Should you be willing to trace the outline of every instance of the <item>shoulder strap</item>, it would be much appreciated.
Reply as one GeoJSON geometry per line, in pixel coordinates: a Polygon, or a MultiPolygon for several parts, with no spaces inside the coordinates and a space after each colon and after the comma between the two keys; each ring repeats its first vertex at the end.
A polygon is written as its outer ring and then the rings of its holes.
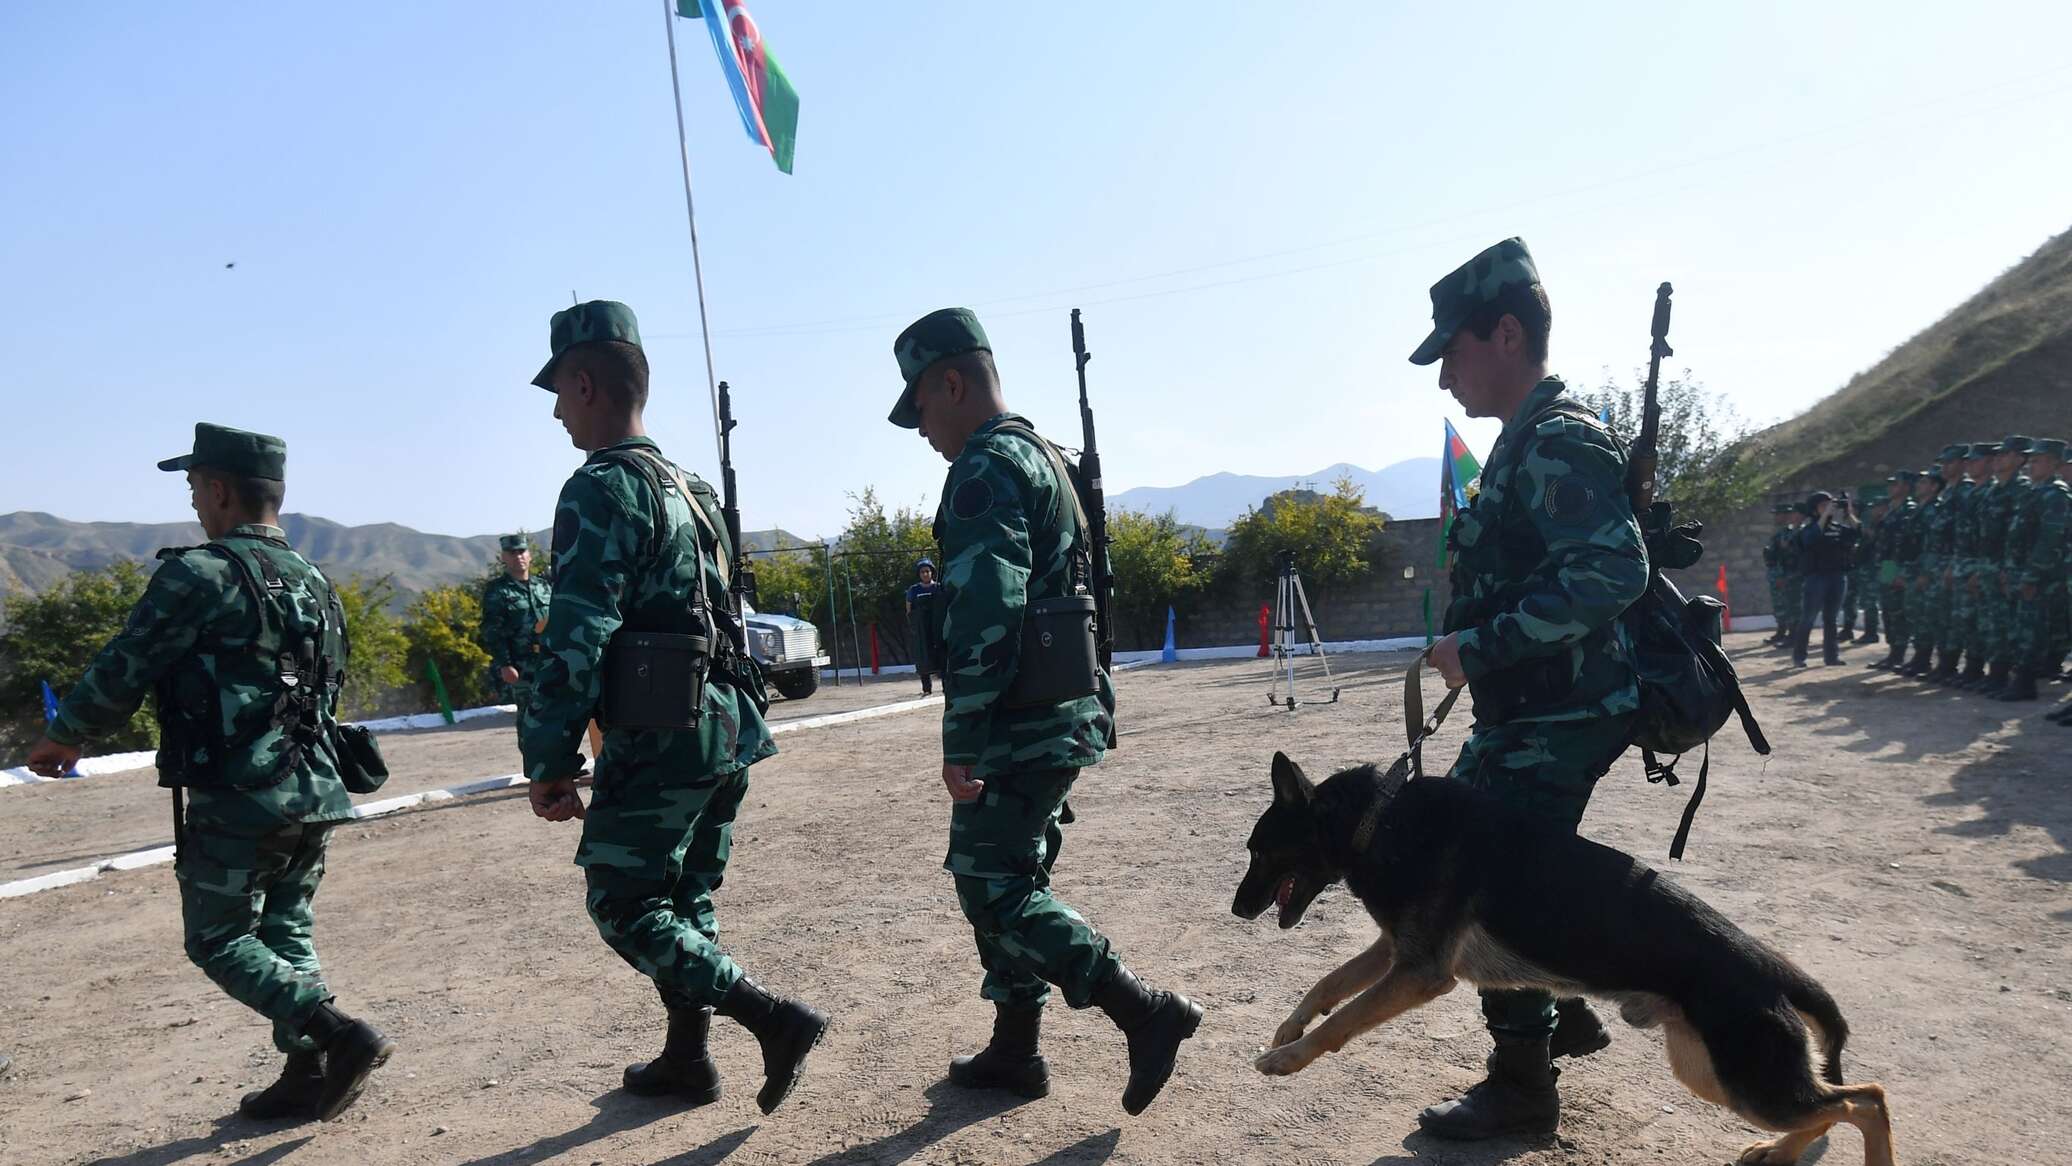
{"type": "MultiPolygon", "coordinates": [[[[702,558],[708,545],[715,549],[713,555],[723,586],[730,586],[730,566],[725,556],[717,552],[722,543],[712,521],[679,471],[664,459],[642,446],[606,452],[603,456],[605,460],[633,469],[644,477],[654,492],[662,514],[667,516],[666,491],[661,484],[665,477],[673,484],[706,537],[694,540],[698,545],[697,554],[702,558]]],[[[671,527],[657,531],[655,552],[659,553],[660,542],[675,530],[671,527]]],[[[702,582],[695,590],[701,605],[703,601],[702,582]]]]}
{"type": "Polygon", "coordinates": [[[1089,524],[1072,475],[1057,448],[1024,421],[1014,418],[995,427],[995,432],[1007,433],[1020,437],[1036,446],[1047,458],[1057,478],[1059,491],[1070,502],[1077,541],[1083,547],[1089,537],[1089,524]]]}

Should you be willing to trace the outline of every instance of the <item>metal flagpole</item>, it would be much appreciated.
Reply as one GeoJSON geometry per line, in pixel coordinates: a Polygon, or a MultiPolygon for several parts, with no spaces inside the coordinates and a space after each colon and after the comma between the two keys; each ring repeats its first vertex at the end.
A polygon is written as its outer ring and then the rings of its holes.
{"type": "Polygon", "coordinates": [[[674,0],[662,0],[671,72],[673,102],[679,141],[680,155],[698,301],[700,329],[708,380],[708,391],[711,403],[716,456],[721,456],[721,437],[716,381],[703,284],[684,119],[682,111],[676,43],[674,37],[674,0]]]}

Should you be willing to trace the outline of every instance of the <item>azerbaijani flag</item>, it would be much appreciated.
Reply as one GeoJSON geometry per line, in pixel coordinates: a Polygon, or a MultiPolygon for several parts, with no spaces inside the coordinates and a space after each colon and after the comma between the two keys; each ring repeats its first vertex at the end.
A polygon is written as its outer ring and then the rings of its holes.
{"type": "Polygon", "coordinates": [[[1456,514],[1470,503],[1468,487],[1479,475],[1481,466],[1447,418],[1444,422],[1445,442],[1441,462],[1440,536],[1437,563],[1442,570],[1447,566],[1446,541],[1456,514]]]}
{"type": "Polygon", "coordinates": [[[792,173],[799,104],[798,95],[765,44],[756,23],[741,0],[676,0],[677,14],[685,19],[704,19],[750,140],[769,150],[780,172],[792,173]]]}

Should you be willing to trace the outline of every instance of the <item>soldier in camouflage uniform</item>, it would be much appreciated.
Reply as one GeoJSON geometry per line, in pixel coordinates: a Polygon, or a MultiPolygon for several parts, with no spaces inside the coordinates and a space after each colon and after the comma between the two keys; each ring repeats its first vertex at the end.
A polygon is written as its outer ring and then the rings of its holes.
{"type": "Polygon", "coordinates": [[[1772,609],[1774,626],[1772,636],[1767,638],[1766,644],[1787,644],[1792,637],[1792,630],[1786,615],[1784,545],[1789,540],[1792,517],[1797,513],[1795,505],[1782,503],[1772,505],[1773,533],[1762,552],[1772,609]]]}
{"type": "Polygon", "coordinates": [[[1942,525],[1933,528],[1943,560],[1942,602],[1945,606],[1936,641],[1938,664],[1927,680],[1951,687],[1963,680],[1962,655],[1970,637],[1975,613],[1968,587],[1975,569],[1972,547],[1975,525],[1974,505],[1980,486],[1978,476],[1984,461],[1980,444],[1968,443],[1959,447],[1962,452],[1942,497],[1942,525]]]}
{"type": "Polygon", "coordinates": [[[551,599],[551,587],[546,581],[531,574],[530,548],[525,535],[517,534],[500,536],[500,556],[505,574],[489,583],[483,594],[478,639],[491,656],[489,668],[492,690],[500,701],[516,703],[521,720],[531,692],[533,677],[539,662],[540,638],[551,599]]]}
{"type": "MultiPolygon", "coordinates": [[[[1450,774],[1567,830],[1577,829],[1595,783],[1627,749],[1639,700],[1637,675],[1619,616],[1646,589],[1650,564],[1626,491],[1624,451],[1594,413],[1566,393],[1565,382],[1546,373],[1550,310],[1536,268],[1521,239],[1497,243],[1431,288],[1434,330],[1410,357],[1414,364],[1441,362],[1439,382],[1472,417],[1499,417],[1505,426],[1484,462],[1480,492],[1450,529],[1452,599],[1430,657],[1450,688],[1470,687],[1475,721],[1450,774]]],[[[1533,990],[1484,990],[1481,1005],[1495,1044],[1486,1079],[1455,1100],[1423,1110],[1419,1120],[1425,1131],[1456,1140],[1553,1131],[1560,1115],[1553,1057],[1594,1053],[1610,1039],[1586,1005],[1533,990]]]]}
{"type": "Polygon", "coordinates": [[[1996,451],[1988,465],[1990,477],[1975,499],[1975,529],[1972,548],[1977,561],[1973,591],[1977,608],[1971,650],[1973,658],[1985,661],[1985,676],[1968,680],[1966,688],[1992,697],[2005,693],[2012,675],[2011,617],[2014,597],[2005,574],[2006,542],[2020,498],[2029,492],[2029,480],[2019,473],[2032,443],[2026,436],[2012,435],[1996,444],[1996,451]]]}
{"type": "MultiPolygon", "coordinates": [[[[799,1001],[771,996],[755,985],[720,947],[712,896],[720,887],[731,850],[731,831],[755,762],[777,752],[764,719],[760,675],[710,613],[727,614],[729,548],[712,490],[665,459],[642,425],[649,375],[633,312],[620,302],[590,301],[555,313],[550,328],[551,358],[532,383],[556,395],[554,414],[587,458],[561,490],[553,530],[554,591],[532,698],[520,719],[520,747],[534,812],[548,821],[585,820],[575,862],[585,870],[587,911],[608,947],[653,982],[669,1016],[660,1056],[623,1074],[629,1092],[674,1096],[694,1107],[718,1099],[721,1083],[706,1044],[714,1010],[746,1027],[761,1045],[766,1075],[757,1103],[768,1114],[789,1095],[829,1021],[799,1001]],[[607,662],[660,643],[687,647],[690,637],[705,637],[709,673],[675,728],[612,723],[613,700],[632,693],[607,691],[607,662]],[[586,727],[602,706],[605,729],[590,802],[586,809],[576,785],[586,727]]],[[[643,665],[657,682],[691,686],[700,666],[684,654],[643,665]]]]}
{"type": "MultiPolygon", "coordinates": [[[[1921,508],[1922,551],[1907,604],[1914,623],[1914,657],[1901,671],[1903,675],[1926,676],[1940,670],[1934,657],[1949,619],[1948,565],[1954,536],[1953,511],[1948,503],[1947,486],[1958,477],[1968,447],[1960,444],[1945,447],[1938,457],[1938,464],[1925,473],[1921,508]]],[[[1954,661],[1946,661],[1948,674],[1955,675],[1954,661]]]]}
{"type": "MultiPolygon", "coordinates": [[[[2053,637],[2066,615],[2068,573],[2072,573],[2072,489],[2060,475],[2068,449],[2061,438],[2034,441],[2027,466],[2031,487],[2018,508],[2010,536],[2009,580],[2015,596],[2012,636],[2015,672],[2006,696],[2011,700],[2035,699],[2039,694],[2035,683],[2053,670],[2053,637]]],[[[2072,702],[2049,716],[2061,722],[2072,716],[2072,702]]]]}
{"type": "Polygon", "coordinates": [[[1860,647],[1879,643],[1881,589],[1878,579],[1882,554],[1878,541],[1881,525],[1889,509],[1889,491],[1887,483],[1862,484],[1857,490],[1857,505],[1863,508],[1862,538],[1858,545],[1848,585],[1848,603],[1853,615],[1861,614],[1862,631],[1854,640],[1860,647]]]}
{"type": "Polygon", "coordinates": [[[1890,497],[1876,535],[1878,551],[1876,583],[1885,620],[1888,655],[1866,666],[1873,669],[1894,670],[1904,666],[1913,616],[1909,603],[1909,581],[1917,566],[1920,550],[1919,507],[1914,497],[1919,473],[1913,470],[1898,470],[1891,478],[1890,497]]]}
{"type": "Polygon", "coordinates": [[[1998,452],[1998,443],[1970,443],[1964,463],[1962,479],[1950,493],[1954,512],[1950,577],[1951,618],[1940,645],[1958,665],[1947,677],[1938,673],[1935,678],[1949,687],[1967,687],[1985,679],[1985,663],[1980,643],[1983,597],[1978,585],[1983,566],[1979,552],[1981,508],[1991,486],[1990,467],[1998,452]]]}
{"type": "Polygon", "coordinates": [[[1099,762],[1113,742],[1114,694],[1106,674],[1098,676],[1093,694],[1057,701],[1016,698],[1017,674],[1034,663],[1021,659],[1024,620],[1037,602],[1085,593],[1087,563],[1079,501],[1046,443],[1005,405],[989,342],[975,315],[965,309],[940,309],[911,324],[893,343],[904,386],[889,422],[919,432],[950,465],[934,530],[944,555],[941,599],[945,707],[942,724],[942,777],[952,802],[946,862],[985,971],[982,995],[996,1006],[992,1039],[980,1053],[952,1061],[948,1080],[959,1087],[1009,1090],[1031,1098],[1048,1094],[1048,1067],[1039,1050],[1040,1014],[1055,984],[1071,1008],[1100,1007],[1127,1037],[1129,1074],[1122,1105],[1133,1116],[1149,1106],[1173,1071],[1178,1048],[1199,1027],[1201,1007],[1178,993],[1150,990],[1124,965],[1107,939],[1051,891],[1050,874],[1062,842],[1059,817],[1081,770],[1099,762]]]}
{"type": "Polygon", "coordinates": [[[285,444],[275,437],[199,422],[192,453],[158,463],[163,471],[184,471],[208,544],[159,552],[160,565],[119,635],[97,655],[28,756],[30,769],[50,777],[70,769],[87,741],[125,725],[149,692],[157,696],[160,784],[174,789],[176,861],[187,954],[226,994],[269,1019],[287,1065],[274,1085],[243,1097],[239,1112],[254,1119],[334,1118],[356,1099],[370,1074],[392,1054],[393,1046],[376,1028],[337,1009],[313,945],[313,899],[323,875],[328,834],[353,811],[336,755],[335,707],[346,664],[344,616],[323,574],[288,546],[278,516],[284,494],[285,444]]]}
{"type": "Polygon", "coordinates": [[[1784,634],[1779,646],[1789,651],[1805,621],[1803,555],[1801,540],[1806,514],[1800,503],[1782,503],[1779,508],[1785,517],[1785,525],[1773,538],[1773,546],[1779,567],[1781,604],[1777,613],[1778,626],[1784,634]]]}

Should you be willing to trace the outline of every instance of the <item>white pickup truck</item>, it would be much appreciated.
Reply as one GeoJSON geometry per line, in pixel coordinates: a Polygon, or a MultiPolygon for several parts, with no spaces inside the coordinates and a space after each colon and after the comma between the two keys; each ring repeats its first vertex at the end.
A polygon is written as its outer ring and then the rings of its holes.
{"type": "Polygon", "coordinates": [[[744,613],[751,653],[772,686],[785,698],[794,700],[805,699],[817,691],[820,669],[831,664],[831,658],[821,652],[817,628],[810,622],[787,615],[759,613],[744,602],[744,613]]]}

